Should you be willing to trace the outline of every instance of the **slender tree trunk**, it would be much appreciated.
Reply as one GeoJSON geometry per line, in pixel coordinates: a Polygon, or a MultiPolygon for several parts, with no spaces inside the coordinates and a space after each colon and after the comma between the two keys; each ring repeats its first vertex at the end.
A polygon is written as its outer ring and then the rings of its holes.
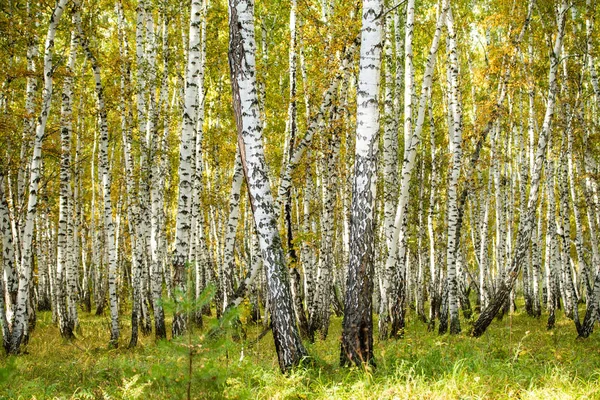
{"type": "Polygon", "coordinates": [[[295,321],[288,273],[285,262],[281,240],[277,227],[277,220],[267,171],[262,142],[262,126],[259,115],[256,76],[254,26],[254,2],[250,0],[229,0],[229,59],[233,98],[233,106],[235,114],[239,146],[256,227],[258,233],[267,282],[272,323],[272,330],[281,372],[287,372],[301,361],[307,354],[301,340],[295,321]]]}
{"type": "Polygon", "coordinates": [[[71,34],[70,52],[62,94],[61,123],[61,151],[59,215],[57,249],[56,284],[57,311],[59,320],[59,328],[61,335],[65,338],[70,339],[74,337],[73,333],[77,317],[77,308],[74,293],[76,289],[73,284],[73,269],[72,244],[73,238],[72,233],[72,216],[71,185],[72,181],[71,168],[71,150],[73,77],[78,44],[78,36],[76,32],[76,27],[79,23],[79,13],[77,9],[73,17],[73,26],[71,34]],[[71,279],[67,283],[67,276],[71,279]]]}
{"type": "MultiPolygon", "coordinates": [[[[312,318],[316,315],[317,279],[316,257],[313,240],[305,240],[302,247],[301,255],[301,259],[304,275],[304,287],[306,303],[309,319],[309,327],[312,328],[312,318]]],[[[312,204],[315,204],[315,189],[311,170],[309,166],[306,172],[306,182],[304,191],[303,206],[303,235],[315,234],[316,230],[316,223],[311,216],[312,204]]]]}
{"type": "MultiPolygon", "coordinates": [[[[13,217],[14,247],[16,259],[20,262],[23,237],[22,238],[23,223],[26,216],[23,211],[18,212],[17,210],[25,210],[27,198],[25,191],[27,175],[31,173],[29,164],[36,133],[36,104],[35,99],[38,89],[38,76],[36,66],[36,61],[39,56],[39,39],[37,34],[38,20],[38,12],[35,2],[27,1],[27,7],[28,21],[33,28],[32,36],[28,39],[27,56],[27,72],[25,102],[25,116],[23,120],[23,138],[21,146],[19,170],[17,174],[16,198],[13,204],[13,217]]],[[[8,320],[13,321],[15,303],[9,304],[8,315],[8,320]]]]}
{"type": "Polygon", "coordinates": [[[558,229],[561,245],[561,285],[565,294],[565,313],[567,317],[573,319],[578,326],[580,322],[578,314],[577,297],[571,269],[571,254],[570,216],[568,204],[568,197],[566,163],[566,158],[563,154],[561,158],[558,177],[559,181],[559,198],[558,229]]]}
{"type": "Polygon", "coordinates": [[[150,240],[151,248],[150,285],[152,296],[152,306],[154,314],[154,321],[155,335],[157,339],[163,339],[167,336],[166,331],[164,310],[162,306],[163,278],[163,268],[167,266],[164,262],[161,246],[165,239],[163,235],[164,226],[166,223],[164,215],[164,195],[167,170],[166,165],[167,141],[169,136],[170,110],[168,102],[169,89],[168,85],[170,53],[168,40],[169,14],[169,6],[164,3],[163,16],[162,39],[163,61],[163,73],[160,91],[160,104],[158,108],[163,114],[162,138],[157,136],[156,151],[152,166],[151,195],[151,231],[150,240]]]}
{"type": "Polygon", "coordinates": [[[510,267],[506,274],[506,278],[498,282],[498,288],[488,307],[483,311],[474,325],[473,335],[478,337],[483,334],[507,299],[517,279],[519,270],[524,259],[535,223],[535,212],[537,208],[538,194],[541,174],[546,153],[546,148],[551,129],[551,125],[557,89],[556,74],[560,58],[564,33],[565,17],[567,9],[567,1],[563,0],[559,10],[558,23],[558,30],[553,50],[550,57],[549,92],[543,125],[539,136],[534,167],[531,175],[530,188],[527,207],[519,222],[514,256],[511,261],[510,267]]]}
{"type": "Polygon", "coordinates": [[[458,58],[456,46],[456,34],[454,30],[454,24],[451,7],[447,7],[446,24],[448,31],[449,68],[450,84],[449,92],[450,100],[449,112],[452,116],[452,124],[449,128],[450,134],[449,142],[452,155],[452,160],[448,188],[448,235],[447,254],[448,294],[450,321],[450,334],[458,334],[461,330],[458,313],[458,294],[459,286],[456,266],[457,250],[456,246],[457,236],[457,221],[458,217],[457,200],[457,189],[460,172],[462,153],[462,106],[460,98],[458,76],[458,58]]]}
{"type": "Polygon", "coordinates": [[[556,214],[554,188],[554,162],[549,159],[546,163],[547,211],[546,248],[545,263],[546,275],[547,299],[548,318],[547,325],[548,330],[554,328],[555,322],[555,315],[556,305],[559,297],[557,280],[556,261],[557,244],[556,241],[556,214]]]}
{"type": "MultiPolygon", "coordinates": [[[[291,290],[293,298],[295,312],[301,334],[304,338],[312,336],[302,301],[302,293],[300,285],[300,279],[298,258],[294,243],[292,221],[292,195],[291,190],[286,190],[284,199],[282,199],[286,230],[287,250],[289,261],[291,290]]],[[[283,168],[290,160],[293,154],[297,131],[297,103],[296,99],[297,91],[297,39],[296,18],[297,4],[296,0],[291,1],[289,24],[290,33],[289,52],[289,84],[290,88],[287,118],[287,128],[288,140],[284,148],[284,158],[287,158],[283,168]]]]}
{"type": "MultiPolygon", "coordinates": [[[[2,275],[0,275],[4,290],[2,299],[5,312],[5,316],[6,320],[12,322],[12,317],[14,313],[17,299],[19,279],[17,274],[17,270],[13,238],[13,234],[11,228],[11,220],[4,190],[6,181],[5,176],[6,171],[0,166],[0,227],[2,235],[3,251],[2,264],[2,275]]],[[[10,332],[8,322],[3,328],[5,344],[5,349],[9,350],[7,348],[10,337],[10,332]]]]}
{"type": "Polygon", "coordinates": [[[101,180],[104,207],[103,218],[105,235],[104,233],[105,244],[108,258],[108,280],[109,300],[111,319],[111,332],[109,346],[118,347],[119,331],[118,304],[117,281],[117,253],[118,249],[116,243],[115,226],[113,221],[111,191],[111,183],[108,152],[108,128],[107,111],[105,106],[104,91],[101,79],[101,73],[99,65],[94,55],[91,51],[87,40],[84,36],[80,24],[78,28],[81,43],[92,68],[95,82],[95,86],[98,103],[98,108],[100,132],[99,173],[101,180]]]}
{"type": "Polygon", "coordinates": [[[234,276],[236,267],[234,257],[234,248],[236,241],[236,236],[240,214],[240,205],[241,189],[244,177],[243,173],[242,162],[239,150],[236,154],[231,190],[229,198],[229,216],[226,228],[224,243],[224,260],[221,278],[221,288],[223,295],[223,302],[222,306],[224,310],[233,299],[234,289],[234,276]]]}
{"type": "MultiPolygon", "coordinates": [[[[117,9],[119,28],[120,55],[123,61],[121,65],[120,93],[121,97],[119,108],[121,115],[121,128],[126,179],[125,183],[126,191],[130,204],[127,208],[129,230],[131,241],[131,275],[132,297],[131,336],[129,347],[134,347],[137,343],[142,302],[141,283],[141,270],[143,266],[143,240],[141,236],[140,222],[140,210],[138,204],[138,198],[135,187],[134,164],[132,150],[132,134],[131,130],[132,118],[131,105],[127,106],[127,98],[132,94],[128,91],[131,86],[131,68],[128,56],[128,46],[125,34],[125,25],[123,11],[118,2],[117,9]]],[[[140,35],[143,31],[143,4],[139,2],[137,12],[137,30],[136,34],[139,48],[140,35]]]]}
{"type": "Polygon", "coordinates": [[[40,175],[40,168],[43,140],[45,136],[45,130],[51,104],[53,84],[53,56],[54,42],[57,26],[66,6],[67,0],[58,0],[50,18],[45,45],[44,62],[44,86],[42,94],[42,108],[36,129],[36,133],[30,167],[29,196],[28,200],[26,220],[23,233],[23,243],[22,243],[20,272],[16,304],[8,353],[17,355],[20,351],[20,345],[25,333],[29,298],[30,298],[30,287],[33,268],[32,249],[33,234],[37,207],[37,201],[40,175]]]}
{"type": "MultiPolygon", "coordinates": [[[[387,311],[391,322],[390,336],[396,336],[401,335],[404,327],[404,303],[405,291],[404,284],[405,237],[407,220],[406,216],[407,212],[411,177],[415,164],[417,148],[421,138],[421,134],[424,121],[427,102],[430,91],[438,46],[442,28],[445,21],[444,8],[439,14],[435,32],[429,52],[421,89],[421,94],[419,100],[419,107],[414,132],[406,128],[407,122],[411,128],[413,124],[406,121],[406,106],[405,110],[405,134],[410,136],[410,140],[405,143],[404,156],[401,175],[400,194],[396,209],[393,236],[391,241],[392,247],[388,251],[385,267],[385,272],[389,278],[385,280],[389,286],[384,286],[385,296],[389,302],[387,311]]],[[[412,22],[407,22],[407,28],[412,29],[412,22]]],[[[379,318],[389,318],[385,314],[379,318]]]]}
{"type": "MultiPolygon", "coordinates": [[[[325,149],[322,160],[321,186],[322,190],[321,241],[321,249],[317,276],[316,297],[316,310],[311,319],[311,329],[320,331],[321,339],[327,338],[333,295],[333,285],[335,270],[335,205],[337,189],[337,166],[340,149],[340,111],[337,105],[332,105],[330,123],[332,127],[328,135],[323,138],[326,142],[325,149]]],[[[346,86],[342,84],[341,91],[346,86]]]]}
{"type": "MultiPolygon", "coordinates": [[[[137,202],[135,226],[135,244],[138,257],[132,263],[132,337],[129,345],[134,346],[137,341],[138,330],[141,324],[142,331],[144,331],[144,295],[143,285],[145,264],[147,259],[146,249],[147,229],[147,211],[148,195],[147,190],[148,168],[148,147],[146,131],[149,124],[146,112],[147,104],[149,69],[148,55],[145,50],[147,35],[146,24],[147,4],[145,0],[138,0],[136,12],[136,72],[137,82],[135,90],[138,133],[140,148],[140,172],[138,181],[136,198],[137,202]]],[[[135,182],[129,182],[131,186],[135,182]]]]}
{"type": "MultiPolygon", "coordinates": [[[[397,177],[398,167],[398,153],[397,120],[394,110],[394,90],[396,83],[392,74],[392,14],[388,14],[386,17],[384,50],[385,70],[385,87],[383,125],[384,123],[383,146],[383,181],[384,213],[383,228],[386,247],[386,252],[396,247],[392,245],[393,236],[395,211],[398,194],[398,181],[397,177]]],[[[379,336],[382,340],[387,338],[388,318],[386,318],[388,303],[387,294],[383,287],[390,284],[383,281],[394,278],[386,274],[384,269],[381,277],[382,281],[381,286],[380,312],[379,327],[379,336]]]]}
{"type": "MultiPolygon", "coordinates": [[[[541,317],[541,308],[538,283],[540,279],[541,267],[541,217],[538,220],[538,228],[532,232],[531,255],[532,253],[532,290],[533,302],[532,307],[534,317],[541,317]]],[[[534,139],[535,133],[534,129],[535,117],[534,109],[535,95],[535,88],[532,83],[528,95],[528,137],[529,141],[528,148],[528,179],[533,171],[535,160],[534,152],[535,146],[534,139]]],[[[528,50],[530,60],[533,60],[533,49],[530,42],[528,50]]],[[[523,197],[523,203],[522,208],[524,211],[525,203],[525,197],[523,197]]],[[[525,187],[526,182],[522,183],[525,187]]]]}
{"type": "MultiPolygon", "coordinates": [[[[186,72],[186,79],[184,96],[183,121],[180,145],[179,185],[176,224],[175,247],[173,255],[173,266],[174,272],[173,285],[180,293],[175,296],[176,300],[185,293],[187,286],[187,259],[189,252],[189,240],[191,236],[192,169],[191,161],[192,157],[192,144],[197,122],[198,106],[198,87],[197,78],[200,67],[200,44],[201,4],[200,0],[192,0],[190,13],[189,44],[186,72]]],[[[179,308],[174,312],[172,331],[173,336],[181,336],[186,330],[186,317],[179,308]]]]}
{"type": "Polygon", "coordinates": [[[480,228],[479,251],[479,289],[480,303],[481,311],[487,307],[490,295],[487,281],[489,265],[488,256],[488,238],[490,207],[490,195],[492,179],[488,179],[487,190],[482,194],[483,200],[482,211],[483,215],[481,218],[480,228]]]}
{"type": "Polygon", "coordinates": [[[431,163],[430,184],[429,203],[427,215],[427,227],[429,247],[429,261],[430,283],[429,288],[430,298],[429,321],[428,330],[433,331],[435,326],[435,319],[438,318],[439,305],[441,300],[438,295],[439,291],[439,283],[436,259],[435,233],[434,226],[434,216],[436,212],[436,200],[438,168],[437,152],[435,136],[435,123],[433,114],[431,98],[430,98],[428,107],[430,130],[430,143],[431,163]]]}

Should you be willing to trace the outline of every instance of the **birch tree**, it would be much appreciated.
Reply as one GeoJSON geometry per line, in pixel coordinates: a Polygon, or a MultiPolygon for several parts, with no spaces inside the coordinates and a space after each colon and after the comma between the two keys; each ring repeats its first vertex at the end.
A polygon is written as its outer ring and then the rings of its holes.
{"type": "MultiPolygon", "coordinates": [[[[386,275],[382,292],[382,299],[388,304],[386,312],[380,317],[386,321],[391,321],[391,327],[390,336],[396,336],[401,335],[404,325],[404,277],[405,241],[410,182],[416,159],[417,148],[421,139],[421,134],[424,122],[427,102],[430,91],[442,27],[445,22],[445,5],[437,17],[436,27],[428,55],[423,78],[416,122],[412,131],[412,122],[405,121],[405,135],[410,135],[410,141],[405,141],[404,156],[402,165],[399,195],[395,213],[393,234],[390,241],[391,245],[388,251],[384,272],[386,275]]],[[[412,29],[412,22],[407,22],[407,28],[412,29]]],[[[405,114],[408,112],[405,99],[405,114]]]]}
{"type": "Polygon", "coordinates": [[[243,168],[260,245],[267,283],[273,335],[280,368],[285,373],[300,362],[307,354],[301,340],[295,321],[288,273],[285,263],[281,239],[277,227],[277,220],[264,155],[262,140],[262,127],[258,107],[255,54],[256,48],[254,30],[254,0],[229,0],[229,61],[233,98],[233,105],[243,168]]]}
{"type": "Polygon", "coordinates": [[[567,2],[563,0],[558,11],[557,32],[553,47],[550,54],[550,64],[548,98],[542,129],[538,138],[535,163],[530,179],[530,188],[527,205],[525,212],[519,221],[514,255],[509,268],[506,272],[506,277],[498,282],[498,287],[488,306],[481,314],[474,325],[472,334],[477,337],[483,334],[507,299],[513,288],[526,253],[535,221],[535,212],[537,204],[540,180],[546,152],[546,147],[551,129],[557,90],[557,70],[560,60],[567,8],[567,2]]]}
{"type": "Polygon", "coordinates": [[[357,96],[357,118],[356,141],[350,235],[350,256],[347,277],[340,361],[342,365],[354,364],[358,366],[373,363],[373,337],[372,300],[374,265],[374,214],[376,191],[377,140],[379,128],[379,92],[383,22],[380,17],[383,11],[383,3],[379,0],[363,0],[361,40],[357,96]]]}
{"type": "Polygon", "coordinates": [[[58,23],[65,9],[68,0],[59,0],[56,4],[50,18],[44,48],[44,86],[42,92],[42,108],[37,124],[32,157],[30,163],[29,193],[26,218],[23,233],[23,238],[17,295],[15,309],[12,324],[12,330],[8,350],[8,354],[16,354],[20,353],[20,347],[26,328],[29,296],[33,270],[32,249],[32,244],[34,232],[34,225],[38,202],[38,193],[40,174],[40,165],[42,157],[42,146],[45,135],[45,130],[51,106],[53,87],[53,58],[54,42],[58,23]]]}
{"type": "Polygon", "coordinates": [[[449,5],[446,15],[446,25],[448,30],[449,70],[450,81],[449,96],[449,111],[452,123],[449,127],[449,140],[452,157],[451,169],[449,173],[448,196],[448,236],[447,253],[448,295],[450,319],[450,334],[459,334],[461,330],[458,315],[458,280],[456,266],[456,246],[457,234],[456,227],[458,215],[457,204],[457,186],[461,167],[462,145],[462,106],[460,98],[458,76],[458,60],[456,44],[456,35],[451,7],[449,5]]]}
{"type": "Polygon", "coordinates": [[[118,247],[116,243],[116,231],[113,217],[111,193],[111,181],[108,148],[109,135],[108,128],[108,122],[104,90],[101,77],[101,72],[99,64],[96,57],[89,46],[88,39],[84,36],[80,23],[78,29],[81,44],[93,71],[98,108],[100,142],[99,163],[99,168],[98,172],[101,183],[103,202],[103,210],[104,238],[108,262],[108,283],[109,301],[111,321],[110,328],[110,336],[109,345],[112,347],[118,347],[118,342],[120,333],[119,322],[119,310],[117,288],[117,255],[118,247]]]}
{"type": "Polygon", "coordinates": [[[71,183],[72,179],[71,172],[71,153],[73,77],[78,45],[78,34],[75,29],[79,24],[79,10],[75,10],[73,17],[73,24],[67,69],[67,75],[64,81],[62,95],[61,120],[61,150],[60,183],[59,218],[57,247],[56,285],[57,309],[59,320],[59,328],[62,336],[68,339],[72,339],[77,320],[76,281],[74,283],[74,266],[72,253],[73,247],[73,241],[72,230],[68,228],[72,225],[72,218],[71,183]]]}
{"type": "MultiPolygon", "coordinates": [[[[187,273],[187,259],[189,252],[189,244],[191,225],[192,179],[192,145],[198,114],[198,86],[197,79],[200,67],[200,41],[201,9],[202,5],[200,0],[192,0],[191,4],[188,54],[186,70],[182,130],[180,142],[179,171],[178,169],[179,180],[178,201],[176,222],[175,249],[173,255],[173,267],[174,271],[173,284],[179,293],[175,298],[177,302],[181,301],[186,289],[187,273]]],[[[186,318],[179,308],[174,314],[172,330],[173,336],[181,336],[186,330],[186,318]]]]}

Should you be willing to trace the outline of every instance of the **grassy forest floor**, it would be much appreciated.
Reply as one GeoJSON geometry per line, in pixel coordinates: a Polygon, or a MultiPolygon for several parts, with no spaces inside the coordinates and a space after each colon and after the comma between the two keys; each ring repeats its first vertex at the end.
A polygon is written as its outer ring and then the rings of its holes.
{"type": "MultiPolygon", "coordinates": [[[[39,313],[37,326],[24,355],[8,358],[0,355],[0,398],[28,399],[33,398],[104,398],[177,399],[187,397],[190,343],[197,353],[192,360],[191,398],[200,399],[220,398],[295,399],[473,399],[492,398],[559,399],[600,398],[600,335],[596,332],[587,340],[576,340],[574,324],[559,313],[556,329],[547,332],[544,318],[537,320],[519,312],[494,323],[483,337],[476,339],[463,335],[454,337],[428,332],[425,324],[410,315],[405,338],[383,342],[375,341],[376,369],[369,371],[339,367],[339,339],[341,332],[341,318],[333,318],[329,338],[307,345],[313,360],[312,365],[300,368],[289,376],[280,375],[270,332],[253,346],[263,326],[248,325],[245,341],[233,341],[234,331],[211,337],[206,334],[215,319],[205,319],[205,328],[179,341],[155,342],[152,336],[142,336],[136,349],[127,349],[128,325],[123,317],[122,337],[119,349],[107,349],[109,318],[81,314],[81,327],[77,340],[71,343],[61,339],[50,313],[39,313]]],[[[470,321],[462,321],[464,332],[468,330],[470,321]]]]}

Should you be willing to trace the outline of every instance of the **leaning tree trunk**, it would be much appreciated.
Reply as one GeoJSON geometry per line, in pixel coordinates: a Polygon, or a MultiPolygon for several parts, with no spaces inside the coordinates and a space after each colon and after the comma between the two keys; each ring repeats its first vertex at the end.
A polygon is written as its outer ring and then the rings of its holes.
{"type": "Polygon", "coordinates": [[[280,368],[284,372],[288,371],[308,355],[301,341],[299,332],[296,326],[288,273],[285,263],[281,239],[277,227],[277,219],[267,169],[262,141],[262,125],[258,106],[255,55],[254,18],[254,0],[229,0],[229,58],[234,108],[240,152],[261,250],[266,276],[272,323],[272,330],[280,368]]]}
{"type": "MultiPolygon", "coordinates": [[[[421,139],[422,128],[424,123],[427,101],[430,95],[430,91],[441,32],[445,20],[444,9],[439,14],[434,35],[429,52],[422,84],[416,123],[413,131],[405,129],[405,134],[409,135],[411,139],[405,142],[404,156],[401,175],[400,192],[395,214],[393,235],[391,239],[391,247],[388,251],[384,272],[387,276],[383,285],[384,297],[388,302],[387,311],[380,318],[391,319],[391,327],[390,336],[396,336],[401,334],[404,324],[404,306],[403,302],[404,294],[404,270],[403,261],[405,257],[404,235],[406,231],[408,202],[411,176],[416,162],[416,152],[421,139]]],[[[405,119],[405,124],[409,123],[405,119]]]]}
{"type": "Polygon", "coordinates": [[[379,92],[381,57],[382,23],[381,16],[384,3],[380,0],[363,0],[363,6],[359,72],[357,92],[357,122],[353,193],[351,211],[350,242],[350,256],[347,279],[340,360],[342,365],[354,364],[358,366],[373,363],[373,336],[372,303],[374,260],[374,218],[376,191],[376,176],[379,121],[379,92]]]}
{"type": "Polygon", "coordinates": [[[530,189],[527,206],[519,222],[514,256],[511,261],[510,267],[506,273],[505,278],[498,282],[498,287],[489,305],[480,315],[473,328],[472,336],[479,337],[483,334],[507,299],[515,284],[521,265],[524,261],[528,249],[532,231],[535,227],[535,213],[537,206],[539,186],[545,157],[547,144],[550,133],[557,89],[556,74],[560,60],[567,7],[567,1],[563,0],[559,11],[558,22],[558,30],[553,50],[550,56],[549,93],[543,125],[538,140],[535,163],[530,180],[530,189]]]}
{"type": "Polygon", "coordinates": [[[22,244],[20,272],[15,310],[12,323],[12,329],[10,341],[8,348],[8,354],[18,354],[25,330],[25,326],[28,315],[28,306],[33,266],[32,253],[32,245],[34,230],[34,223],[36,215],[38,191],[40,176],[40,166],[42,158],[42,145],[45,134],[45,130],[51,104],[53,83],[53,58],[54,40],[58,23],[64,11],[67,0],[59,0],[50,18],[47,36],[45,44],[44,65],[44,87],[42,93],[42,107],[36,130],[33,152],[30,165],[29,196],[27,207],[27,212],[22,244]]]}

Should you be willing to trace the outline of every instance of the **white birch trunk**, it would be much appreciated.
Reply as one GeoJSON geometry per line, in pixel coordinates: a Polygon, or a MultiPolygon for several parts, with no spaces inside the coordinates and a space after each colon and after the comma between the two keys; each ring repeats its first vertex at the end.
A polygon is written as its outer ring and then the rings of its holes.
{"type": "MultiPolygon", "coordinates": [[[[385,69],[384,114],[383,117],[384,128],[383,139],[383,185],[384,207],[384,216],[383,227],[386,247],[386,251],[394,247],[392,245],[396,204],[398,195],[398,181],[397,177],[398,167],[398,140],[397,133],[398,129],[397,118],[394,111],[394,98],[400,95],[397,93],[394,97],[394,90],[396,83],[393,78],[392,69],[392,13],[386,16],[384,51],[385,69]]],[[[384,339],[387,338],[387,322],[385,318],[380,318],[379,323],[379,336],[384,339]]],[[[385,290],[381,290],[380,313],[385,315],[388,301],[385,290]]],[[[386,285],[383,280],[393,278],[383,273],[381,275],[381,287],[386,285]]]]}
{"type": "Polygon", "coordinates": [[[506,278],[499,282],[499,287],[489,305],[474,324],[473,335],[477,337],[483,334],[508,297],[518,276],[520,266],[524,259],[535,223],[535,214],[539,193],[540,179],[546,153],[546,148],[549,138],[557,90],[556,73],[560,61],[565,21],[565,16],[567,9],[567,1],[563,0],[559,12],[557,24],[558,28],[553,50],[550,56],[549,91],[543,125],[538,140],[534,168],[531,174],[530,187],[526,211],[519,222],[515,248],[515,254],[511,261],[510,267],[506,274],[506,278]]]}
{"type": "Polygon", "coordinates": [[[77,315],[76,282],[74,278],[74,272],[75,266],[73,262],[72,251],[73,231],[68,227],[72,225],[71,181],[72,183],[71,166],[72,107],[73,85],[73,77],[78,44],[78,36],[75,30],[79,23],[79,14],[77,10],[73,16],[73,26],[71,34],[70,52],[67,67],[67,74],[64,81],[62,95],[61,122],[61,154],[60,177],[59,215],[57,249],[56,286],[57,310],[61,335],[67,339],[71,339],[76,325],[77,315]]]}
{"type": "Polygon", "coordinates": [[[21,342],[25,333],[27,314],[27,305],[29,298],[33,266],[32,253],[32,243],[37,204],[42,147],[46,125],[51,105],[53,82],[53,58],[54,40],[58,23],[63,13],[68,0],[58,0],[49,21],[49,25],[45,43],[44,64],[44,87],[42,93],[42,108],[36,129],[36,133],[30,167],[29,194],[26,221],[24,227],[19,282],[14,317],[8,353],[13,354],[19,353],[21,342]]]}
{"type": "Polygon", "coordinates": [[[452,156],[452,160],[448,186],[448,233],[447,256],[448,294],[450,321],[450,334],[457,334],[461,331],[458,313],[458,278],[456,268],[456,251],[458,210],[457,205],[457,189],[461,166],[462,150],[462,106],[460,98],[458,76],[458,58],[456,44],[456,36],[451,6],[447,8],[446,23],[448,31],[449,64],[448,65],[451,85],[449,89],[450,103],[449,111],[452,116],[452,125],[449,129],[449,140],[452,156]]]}
{"type": "MultiPolygon", "coordinates": [[[[186,263],[189,252],[189,241],[191,234],[192,170],[191,162],[193,141],[198,115],[198,84],[197,80],[200,69],[201,60],[200,45],[201,41],[200,30],[202,7],[200,0],[192,0],[190,13],[189,44],[186,72],[182,130],[180,144],[179,167],[178,171],[179,179],[178,202],[176,222],[175,249],[173,255],[173,266],[174,270],[173,285],[180,293],[175,295],[175,299],[184,294],[186,289],[187,273],[186,263]]],[[[173,336],[181,336],[186,330],[186,319],[179,308],[174,315],[172,330],[173,336]]]]}
{"type": "MultiPolygon", "coordinates": [[[[385,273],[388,277],[383,281],[387,283],[384,287],[384,298],[388,298],[388,314],[391,318],[392,324],[390,335],[395,336],[400,334],[403,327],[403,296],[404,290],[403,286],[404,272],[403,261],[405,257],[404,250],[404,239],[406,227],[406,217],[410,185],[410,181],[415,164],[417,148],[420,142],[422,129],[424,122],[427,102],[430,92],[439,41],[445,20],[445,8],[439,14],[434,35],[428,56],[422,84],[417,120],[415,125],[414,132],[410,132],[410,140],[404,150],[404,157],[402,167],[399,198],[397,204],[394,222],[394,229],[391,242],[392,248],[388,249],[388,253],[385,266],[385,273]]],[[[407,22],[407,27],[413,25],[407,22]]],[[[384,314],[383,318],[390,318],[384,314]]],[[[407,122],[405,117],[405,127],[407,122]]]]}
{"type": "Polygon", "coordinates": [[[347,277],[340,361],[342,365],[354,364],[358,366],[373,363],[373,336],[372,301],[374,262],[374,217],[376,193],[378,133],[379,129],[379,92],[383,22],[380,17],[383,11],[383,2],[379,0],[363,0],[359,72],[357,92],[357,119],[354,175],[350,235],[350,257],[347,277]]]}
{"type": "Polygon", "coordinates": [[[39,48],[38,37],[35,29],[38,25],[37,16],[38,12],[32,2],[28,0],[27,5],[27,11],[29,22],[34,28],[31,37],[28,41],[27,56],[27,72],[25,102],[25,116],[23,122],[23,137],[20,154],[21,161],[17,175],[16,200],[16,206],[13,224],[15,233],[14,237],[17,260],[21,259],[22,236],[21,237],[24,214],[23,212],[17,214],[16,208],[24,210],[27,197],[25,192],[27,175],[29,171],[28,158],[34,143],[36,131],[36,109],[35,98],[38,88],[38,79],[36,71],[36,60],[39,55],[39,48]]]}
{"type": "MultiPolygon", "coordinates": [[[[18,285],[17,266],[14,247],[13,234],[11,227],[11,220],[4,190],[6,180],[4,169],[0,168],[0,230],[1,228],[3,250],[2,257],[2,272],[0,278],[3,282],[4,291],[3,298],[5,309],[5,316],[8,321],[12,322],[15,309],[18,291],[18,285]]],[[[8,345],[9,337],[4,335],[5,345],[8,345]]],[[[6,326],[6,331],[10,334],[8,322],[6,326]]]]}
{"type": "Polygon", "coordinates": [[[256,76],[254,25],[254,2],[250,0],[229,0],[229,55],[234,109],[238,134],[238,141],[255,223],[257,229],[267,281],[269,296],[273,335],[278,356],[280,369],[284,372],[298,364],[307,354],[301,340],[295,321],[288,273],[285,263],[281,240],[277,227],[277,219],[264,154],[262,139],[262,126],[258,104],[256,76]]]}
{"type": "Polygon", "coordinates": [[[242,162],[239,150],[236,153],[234,165],[234,170],[229,200],[229,215],[225,233],[224,244],[224,260],[221,277],[221,289],[223,293],[223,302],[222,306],[224,310],[233,299],[234,289],[234,280],[235,268],[234,249],[236,241],[236,236],[240,214],[240,207],[241,189],[244,177],[243,173],[242,162]]]}
{"type": "Polygon", "coordinates": [[[103,197],[103,209],[104,237],[108,262],[108,282],[109,300],[111,319],[110,331],[111,331],[109,344],[114,347],[118,347],[119,331],[118,302],[117,285],[117,244],[112,212],[111,185],[108,150],[108,141],[109,137],[108,126],[107,113],[104,96],[104,88],[102,84],[100,68],[96,58],[89,47],[88,41],[84,36],[80,24],[78,30],[82,46],[91,65],[93,72],[98,105],[100,138],[99,165],[98,172],[100,177],[103,197]]]}

